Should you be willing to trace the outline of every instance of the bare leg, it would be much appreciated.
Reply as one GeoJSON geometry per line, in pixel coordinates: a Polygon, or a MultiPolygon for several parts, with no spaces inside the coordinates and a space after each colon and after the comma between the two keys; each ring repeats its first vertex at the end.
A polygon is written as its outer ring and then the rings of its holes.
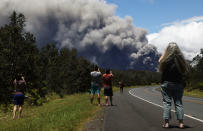
{"type": "Polygon", "coordinates": [[[23,108],[21,104],[19,107],[19,113],[18,117],[19,119],[22,115],[22,112],[23,108]]]}
{"type": "Polygon", "coordinates": [[[98,94],[97,98],[98,102],[98,106],[102,106],[100,104],[100,94],[98,94]]]}
{"type": "Polygon", "coordinates": [[[90,103],[93,104],[94,96],[92,93],[90,96],[90,103]]]}
{"type": "Polygon", "coordinates": [[[112,99],[113,99],[111,95],[110,98],[110,102],[112,107],[113,106],[112,99]]]}
{"type": "Polygon", "coordinates": [[[107,107],[108,105],[108,96],[105,96],[105,103],[107,107]]]}
{"type": "Polygon", "coordinates": [[[17,105],[14,105],[13,112],[13,119],[15,119],[17,109],[17,105]]]}

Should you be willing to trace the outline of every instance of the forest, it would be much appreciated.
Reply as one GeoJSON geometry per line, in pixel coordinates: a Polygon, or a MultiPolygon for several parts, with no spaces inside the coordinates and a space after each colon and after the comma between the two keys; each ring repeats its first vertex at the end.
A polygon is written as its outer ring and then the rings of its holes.
{"type": "Polygon", "coordinates": [[[200,53],[195,57],[194,56],[193,61],[197,61],[197,64],[192,67],[190,65],[190,69],[189,71],[186,75],[186,84],[187,84],[186,88],[188,88],[190,90],[199,89],[197,90],[203,91],[203,49],[200,49],[200,53]]]}
{"type": "MultiPolygon", "coordinates": [[[[90,77],[90,73],[94,68],[95,65],[81,56],[78,56],[77,49],[71,49],[65,48],[60,49],[57,47],[57,43],[47,43],[41,48],[37,47],[36,41],[36,37],[31,33],[24,30],[26,19],[24,15],[20,13],[13,12],[9,19],[10,19],[9,23],[1,27],[0,28],[0,95],[0,105],[2,105],[6,108],[12,103],[14,87],[13,82],[18,72],[22,73],[27,83],[26,94],[29,98],[29,105],[42,105],[46,100],[46,95],[53,93],[55,93],[62,97],[67,94],[72,94],[82,92],[89,92],[91,78],[90,77]]],[[[119,81],[123,81],[126,87],[127,86],[143,85],[160,84],[160,73],[158,72],[132,70],[116,70],[112,69],[114,74],[113,85],[118,86],[119,81]]],[[[200,59],[198,64],[188,72],[186,79],[187,83],[187,87],[191,89],[203,89],[203,51],[201,48],[200,56],[199,54],[200,59]]],[[[105,68],[100,70],[104,73],[105,68]]]]}

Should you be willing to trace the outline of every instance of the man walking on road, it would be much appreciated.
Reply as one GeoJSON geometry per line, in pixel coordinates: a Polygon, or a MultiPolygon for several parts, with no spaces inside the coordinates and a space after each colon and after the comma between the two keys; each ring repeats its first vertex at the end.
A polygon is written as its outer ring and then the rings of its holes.
{"type": "Polygon", "coordinates": [[[123,92],[124,85],[123,82],[120,81],[119,83],[120,87],[120,93],[124,93],[123,92]]]}
{"type": "Polygon", "coordinates": [[[90,92],[91,90],[90,101],[92,105],[93,103],[95,91],[97,94],[98,106],[100,106],[100,97],[101,83],[101,73],[98,67],[99,66],[95,66],[94,71],[93,71],[90,73],[91,77],[91,87],[90,92]]]}

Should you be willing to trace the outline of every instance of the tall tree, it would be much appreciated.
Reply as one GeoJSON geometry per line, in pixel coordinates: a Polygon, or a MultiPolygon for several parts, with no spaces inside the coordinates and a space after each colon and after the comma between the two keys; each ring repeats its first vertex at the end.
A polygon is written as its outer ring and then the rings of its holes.
{"type": "Polygon", "coordinates": [[[1,66],[0,70],[1,74],[0,73],[1,80],[0,91],[2,92],[3,96],[1,95],[2,99],[1,103],[6,103],[7,105],[10,101],[12,95],[13,87],[13,81],[17,72],[20,72],[24,74],[27,81],[28,86],[31,87],[36,88],[40,86],[37,83],[38,73],[37,75],[38,71],[36,64],[36,62],[38,58],[38,49],[36,46],[35,42],[35,38],[32,34],[28,32],[24,32],[25,20],[25,18],[23,14],[18,14],[14,11],[10,17],[10,21],[9,24],[4,26],[0,28],[0,47],[1,47],[0,51],[1,57],[0,56],[1,62],[1,66]]]}

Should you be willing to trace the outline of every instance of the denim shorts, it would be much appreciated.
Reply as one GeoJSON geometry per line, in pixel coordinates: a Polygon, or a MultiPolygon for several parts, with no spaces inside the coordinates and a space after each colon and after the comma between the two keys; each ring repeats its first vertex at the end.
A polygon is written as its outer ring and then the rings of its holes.
{"type": "Polygon", "coordinates": [[[91,84],[90,94],[91,92],[91,94],[95,94],[95,92],[98,94],[100,94],[100,90],[101,90],[100,86],[95,84],[91,84]]]}
{"type": "Polygon", "coordinates": [[[25,98],[24,94],[15,94],[14,97],[14,105],[24,105],[24,98],[25,98]]]}

